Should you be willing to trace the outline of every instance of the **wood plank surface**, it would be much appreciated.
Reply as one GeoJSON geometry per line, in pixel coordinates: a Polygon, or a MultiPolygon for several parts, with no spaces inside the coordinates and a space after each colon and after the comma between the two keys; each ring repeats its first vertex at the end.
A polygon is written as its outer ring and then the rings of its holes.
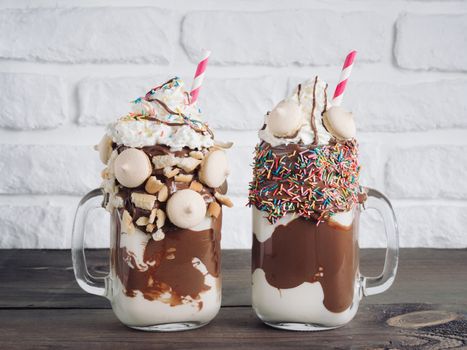
{"type": "Polygon", "coordinates": [[[131,330],[120,324],[111,311],[103,309],[46,309],[0,310],[0,345],[2,349],[51,349],[83,348],[92,349],[137,349],[141,348],[160,349],[325,349],[335,348],[372,349],[428,349],[465,348],[467,341],[466,307],[417,304],[371,305],[362,306],[354,321],[343,327],[332,331],[316,332],[292,332],[277,330],[262,324],[249,307],[223,307],[216,318],[208,325],[197,330],[174,333],[150,333],[131,330]],[[455,311],[458,319],[440,325],[416,329],[391,327],[386,322],[389,318],[402,314],[427,309],[432,310],[455,311]]]}
{"type": "MultiPolygon", "coordinates": [[[[105,299],[89,295],[80,289],[74,279],[69,251],[51,250],[0,250],[0,308],[110,308],[109,302],[105,299]]],[[[402,249],[398,273],[395,284],[389,291],[380,295],[365,298],[362,302],[367,304],[410,303],[467,304],[467,250],[407,249],[402,249]]],[[[250,252],[246,250],[223,250],[223,306],[251,306],[250,293],[250,252]]],[[[384,251],[377,249],[363,249],[361,253],[361,262],[362,272],[368,274],[377,274],[382,268],[384,251]]],[[[104,273],[107,268],[107,250],[92,250],[87,252],[90,267],[94,273],[104,273]]]]}
{"type": "MultiPolygon", "coordinates": [[[[107,300],[87,294],[79,288],[74,279],[69,251],[45,250],[0,250],[0,349],[65,349],[69,348],[130,349],[142,348],[163,349],[324,349],[332,348],[379,349],[467,349],[467,250],[402,249],[398,276],[393,287],[385,294],[364,298],[355,319],[343,328],[322,332],[290,332],[273,329],[261,323],[250,307],[250,252],[246,250],[223,250],[223,306],[218,316],[207,326],[197,330],[175,333],[148,333],[131,330],[122,325],[114,315],[107,300]]],[[[365,274],[377,274],[382,268],[384,251],[375,249],[361,251],[361,268],[365,274]]],[[[104,274],[107,269],[108,252],[104,250],[93,250],[86,253],[94,274],[104,274]]]]}

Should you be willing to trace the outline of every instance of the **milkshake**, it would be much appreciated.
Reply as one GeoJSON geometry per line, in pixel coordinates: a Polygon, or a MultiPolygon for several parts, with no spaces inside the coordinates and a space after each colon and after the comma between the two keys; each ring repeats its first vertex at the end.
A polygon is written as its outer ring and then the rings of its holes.
{"type": "Polygon", "coordinates": [[[173,78],[133,101],[131,112],[108,126],[106,134],[97,147],[101,159],[106,166],[102,173],[105,208],[111,213],[111,272],[107,295],[118,318],[129,327],[147,330],[175,330],[200,327],[213,319],[221,306],[220,249],[222,218],[222,206],[232,207],[232,203],[226,195],[229,169],[225,152],[232,144],[216,141],[212,132],[203,120],[197,102],[193,103],[180,78],[173,78]]]}
{"type": "Polygon", "coordinates": [[[361,296],[358,251],[358,220],[360,212],[360,204],[367,198],[365,192],[359,184],[358,146],[355,137],[355,126],[352,114],[339,107],[332,107],[328,100],[328,84],[316,77],[306,82],[298,85],[292,95],[279,103],[272,111],[266,114],[263,126],[259,132],[260,142],[256,148],[253,169],[253,180],[250,184],[249,203],[253,211],[252,288],[252,302],[257,315],[266,323],[279,328],[302,330],[328,329],[343,325],[355,316],[361,296]]]}

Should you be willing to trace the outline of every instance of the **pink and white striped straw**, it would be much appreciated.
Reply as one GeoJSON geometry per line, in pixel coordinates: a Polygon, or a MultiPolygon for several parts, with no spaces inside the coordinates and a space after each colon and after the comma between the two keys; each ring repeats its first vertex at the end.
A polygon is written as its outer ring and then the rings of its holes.
{"type": "Polygon", "coordinates": [[[355,50],[349,53],[346,57],[341,73],[340,77],[333,96],[332,103],[333,106],[340,106],[342,102],[346,86],[352,70],[355,57],[357,53],[355,50]]]}
{"type": "Polygon", "coordinates": [[[207,66],[209,57],[211,53],[210,51],[204,49],[201,61],[198,64],[194,77],[190,94],[191,96],[191,104],[195,103],[198,97],[201,86],[204,79],[205,73],[207,66]]]}

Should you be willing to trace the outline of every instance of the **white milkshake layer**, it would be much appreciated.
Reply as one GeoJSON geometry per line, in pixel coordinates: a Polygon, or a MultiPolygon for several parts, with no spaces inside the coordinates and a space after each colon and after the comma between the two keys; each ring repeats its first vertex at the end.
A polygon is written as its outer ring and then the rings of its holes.
{"type": "Polygon", "coordinates": [[[198,322],[202,324],[210,321],[215,317],[219,310],[221,305],[220,280],[209,274],[205,276],[205,284],[211,288],[208,291],[201,293],[196,302],[192,302],[188,301],[184,304],[173,306],[162,301],[145,299],[141,292],[137,291],[135,297],[129,297],[125,294],[123,285],[119,279],[113,283],[113,297],[111,301],[113,309],[119,320],[126,325],[136,327],[141,327],[180,322],[198,322]],[[197,306],[202,303],[201,309],[197,306]]]}
{"type": "Polygon", "coordinates": [[[324,297],[324,293],[320,283],[316,282],[312,283],[306,282],[294,288],[281,289],[271,286],[267,281],[263,269],[256,269],[252,276],[252,304],[258,316],[265,322],[279,322],[306,323],[319,325],[327,327],[333,327],[340,326],[349,322],[355,315],[357,311],[360,297],[357,287],[355,289],[353,301],[349,308],[339,313],[335,313],[327,310],[323,303],[324,297]]]}
{"type": "MultiPolygon", "coordinates": [[[[287,214],[278,220],[273,224],[270,223],[267,218],[267,214],[259,210],[253,206],[252,209],[253,213],[252,217],[253,223],[253,233],[258,241],[262,243],[271,237],[274,231],[278,226],[282,225],[286,225],[295,219],[299,218],[299,215],[295,214],[287,214]]],[[[330,219],[330,221],[338,224],[344,228],[349,228],[352,224],[354,214],[353,210],[345,212],[339,213],[334,214],[330,219]]]]}

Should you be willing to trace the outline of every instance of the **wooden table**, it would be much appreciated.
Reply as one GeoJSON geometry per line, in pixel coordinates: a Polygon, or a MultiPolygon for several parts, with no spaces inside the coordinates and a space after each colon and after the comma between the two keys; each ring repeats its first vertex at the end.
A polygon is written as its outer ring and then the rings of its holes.
{"type": "MultiPolygon", "coordinates": [[[[197,330],[175,333],[148,333],[131,330],[120,324],[110,309],[107,300],[86,294],[78,286],[74,279],[69,252],[52,250],[0,250],[0,349],[87,348],[111,349],[115,350],[147,348],[156,349],[308,349],[344,348],[383,349],[424,349],[467,348],[467,250],[402,249],[399,274],[391,290],[384,294],[364,299],[356,317],[349,325],[336,330],[314,333],[281,331],[264,326],[255,316],[250,306],[250,261],[249,252],[245,250],[228,250],[223,252],[223,306],[218,316],[207,326],[197,330]]],[[[362,250],[362,271],[367,274],[377,274],[382,265],[383,250],[362,250]]],[[[95,266],[95,272],[104,272],[107,268],[106,252],[98,250],[87,253],[90,266],[95,266]]]]}

